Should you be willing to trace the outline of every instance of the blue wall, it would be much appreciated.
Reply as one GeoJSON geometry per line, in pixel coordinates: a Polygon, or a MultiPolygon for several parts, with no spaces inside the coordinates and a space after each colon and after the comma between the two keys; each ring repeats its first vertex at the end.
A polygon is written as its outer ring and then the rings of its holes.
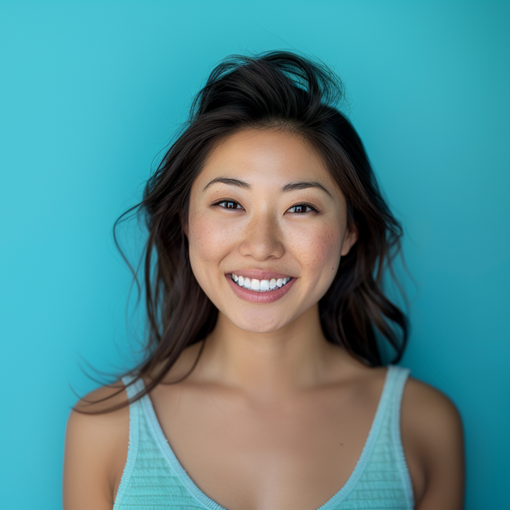
{"type": "MultiPolygon", "coordinates": [[[[297,50],[322,59],[342,76],[348,92],[348,111],[366,146],[386,196],[405,229],[404,255],[417,284],[405,279],[411,301],[412,337],[402,365],[410,367],[413,375],[441,389],[457,403],[465,422],[468,467],[467,510],[504,507],[510,450],[509,367],[509,176],[510,6],[509,2],[290,1],[252,2],[58,1],[0,1],[0,165],[1,374],[3,386],[0,480],[4,508],[52,510],[60,507],[64,432],[69,410],[76,400],[70,385],[81,395],[98,386],[81,372],[82,359],[105,371],[129,367],[130,349],[141,347],[132,338],[137,325],[125,325],[125,308],[131,277],[115,248],[110,234],[113,221],[138,198],[153,162],[187,114],[190,101],[216,63],[227,54],[282,49],[297,50]]],[[[125,233],[123,241],[132,255],[137,251],[136,234],[125,233]]]]}

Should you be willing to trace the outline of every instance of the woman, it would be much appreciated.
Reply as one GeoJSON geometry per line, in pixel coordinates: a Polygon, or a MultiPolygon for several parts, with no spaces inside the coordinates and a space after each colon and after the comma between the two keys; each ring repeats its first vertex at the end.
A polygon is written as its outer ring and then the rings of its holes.
{"type": "Polygon", "coordinates": [[[383,509],[455,510],[463,507],[464,457],[461,419],[455,406],[443,393],[409,376],[409,370],[395,365],[401,358],[407,341],[407,317],[385,296],[381,279],[400,246],[401,229],[381,195],[362,144],[352,125],[334,106],[342,97],[342,85],[328,68],[289,52],[268,52],[255,57],[233,56],[216,67],[193,103],[189,123],[167,153],[156,173],[149,179],[139,209],[144,213],[149,233],[145,258],[146,300],[149,324],[146,360],[112,385],[102,386],[77,403],[67,422],[64,467],[64,510],[180,508],[246,510],[383,509]],[[389,345],[395,355],[389,363],[382,354],[389,345]]]}

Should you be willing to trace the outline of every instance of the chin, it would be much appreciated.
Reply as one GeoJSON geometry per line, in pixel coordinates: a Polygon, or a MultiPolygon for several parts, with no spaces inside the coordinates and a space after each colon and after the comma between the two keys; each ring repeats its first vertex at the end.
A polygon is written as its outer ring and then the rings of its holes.
{"type": "Polygon", "coordinates": [[[225,314],[229,321],[233,323],[238,328],[247,332],[254,333],[270,333],[278,330],[285,326],[290,321],[287,321],[275,315],[272,317],[267,311],[260,311],[259,313],[250,311],[243,316],[242,314],[238,314],[234,317],[225,314]]]}

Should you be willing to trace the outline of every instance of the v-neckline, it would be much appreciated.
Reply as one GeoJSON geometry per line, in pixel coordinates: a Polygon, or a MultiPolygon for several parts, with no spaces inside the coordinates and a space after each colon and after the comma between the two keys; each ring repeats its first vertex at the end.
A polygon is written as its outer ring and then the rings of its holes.
{"type": "MultiPolygon", "coordinates": [[[[337,504],[344,500],[355,486],[362,474],[369,460],[379,434],[391,392],[392,377],[395,367],[388,364],[382,391],[368,436],[356,465],[343,487],[321,506],[317,510],[333,510],[337,504]]],[[[205,494],[194,482],[180,463],[172,449],[168,440],[165,436],[150,397],[147,393],[140,401],[144,409],[152,434],[169,464],[190,494],[208,510],[228,510],[205,494]]],[[[145,387],[143,379],[139,379],[139,389],[145,387]]]]}

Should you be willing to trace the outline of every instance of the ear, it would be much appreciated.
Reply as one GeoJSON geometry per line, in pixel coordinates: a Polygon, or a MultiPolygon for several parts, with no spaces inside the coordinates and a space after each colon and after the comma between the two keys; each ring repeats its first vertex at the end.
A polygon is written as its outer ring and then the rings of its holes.
{"type": "Polygon", "coordinates": [[[343,242],[342,247],[341,256],[347,255],[352,247],[356,243],[359,234],[357,226],[353,224],[351,228],[347,228],[345,233],[343,242]]]}

